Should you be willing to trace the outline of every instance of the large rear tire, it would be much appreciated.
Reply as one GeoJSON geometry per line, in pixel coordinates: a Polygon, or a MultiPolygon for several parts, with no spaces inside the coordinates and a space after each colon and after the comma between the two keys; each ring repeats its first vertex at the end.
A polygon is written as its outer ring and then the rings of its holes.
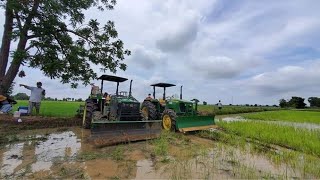
{"type": "Polygon", "coordinates": [[[156,120],[157,118],[157,112],[156,107],[152,102],[148,101],[144,101],[142,104],[141,110],[142,114],[143,121],[144,120],[156,120]]]}
{"type": "Polygon", "coordinates": [[[163,111],[162,118],[161,117],[162,121],[162,126],[164,130],[171,131],[175,132],[176,130],[176,116],[177,118],[175,111],[174,111],[170,109],[167,109],[163,111]]]}
{"type": "Polygon", "coordinates": [[[92,101],[94,100],[90,99],[87,99],[86,101],[83,117],[83,128],[86,129],[90,129],[91,127],[91,123],[93,118],[94,110],[95,112],[98,108],[97,104],[92,101]]]}

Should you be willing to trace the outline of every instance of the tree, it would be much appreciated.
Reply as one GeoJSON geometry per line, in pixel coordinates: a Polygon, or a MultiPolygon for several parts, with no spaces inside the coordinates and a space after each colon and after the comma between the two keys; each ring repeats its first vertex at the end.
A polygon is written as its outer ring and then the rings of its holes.
{"type": "Polygon", "coordinates": [[[308,100],[309,104],[310,102],[310,107],[320,107],[320,98],[316,97],[309,97],[308,100]]]}
{"type": "Polygon", "coordinates": [[[82,98],[80,98],[75,101],[82,102],[83,101],[82,98]]]}
{"type": "Polygon", "coordinates": [[[29,100],[29,96],[25,93],[16,93],[18,94],[14,95],[14,99],[19,100],[29,100]]]}
{"type": "Polygon", "coordinates": [[[284,99],[280,99],[279,102],[279,106],[282,108],[288,107],[288,104],[286,100],[284,99]]]}
{"type": "Polygon", "coordinates": [[[106,25],[100,25],[100,23],[93,19],[86,21],[83,11],[95,6],[101,11],[108,10],[112,10],[117,0],[86,0],[82,1],[76,0],[1,0],[0,7],[5,9],[5,15],[4,28],[0,53],[0,93],[2,94],[8,91],[10,86],[18,73],[20,66],[28,66],[34,68],[39,68],[47,76],[51,78],[59,78],[62,83],[71,83],[71,87],[76,88],[80,80],[86,85],[97,76],[91,67],[93,65],[102,65],[101,70],[115,72],[119,69],[126,70],[126,66],[123,62],[126,55],[130,55],[130,51],[124,49],[122,40],[117,39],[118,34],[112,21],[108,21],[106,25]],[[12,46],[12,41],[17,43],[16,49],[11,52],[12,46]],[[13,60],[9,63],[10,56],[13,60]]]}
{"type": "Polygon", "coordinates": [[[203,105],[207,105],[207,102],[205,101],[203,101],[203,105]]]}
{"type": "Polygon", "coordinates": [[[288,103],[290,107],[292,107],[300,109],[305,108],[306,104],[304,102],[305,99],[301,97],[299,97],[293,96],[288,103]]]}

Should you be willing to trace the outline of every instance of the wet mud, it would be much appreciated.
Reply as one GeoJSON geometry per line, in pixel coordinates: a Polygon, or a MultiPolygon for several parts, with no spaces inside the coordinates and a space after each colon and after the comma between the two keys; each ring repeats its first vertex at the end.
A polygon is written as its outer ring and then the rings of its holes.
{"type": "Polygon", "coordinates": [[[0,146],[0,178],[39,178],[43,179],[54,178],[101,179],[180,179],[184,178],[191,179],[268,178],[304,178],[304,177],[315,178],[312,176],[306,176],[297,170],[284,164],[275,164],[266,156],[254,153],[249,150],[236,148],[230,145],[201,138],[193,134],[171,134],[166,136],[167,139],[159,140],[151,140],[100,148],[95,147],[88,139],[91,136],[89,131],[74,127],[76,128],[57,128],[23,131],[16,136],[20,137],[24,137],[25,141],[21,141],[10,143],[0,146]]]}

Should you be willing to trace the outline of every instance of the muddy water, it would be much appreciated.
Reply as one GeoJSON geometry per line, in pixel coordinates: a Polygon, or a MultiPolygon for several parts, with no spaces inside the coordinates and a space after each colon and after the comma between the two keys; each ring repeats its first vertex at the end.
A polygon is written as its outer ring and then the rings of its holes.
{"type": "Polygon", "coordinates": [[[70,129],[52,129],[28,131],[19,134],[18,137],[27,137],[34,140],[28,140],[6,145],[0,148],[0,178],[42,178],[46,179],[51,178],[73,178],[80,179],[84,178],[95,179],[119,178],[124,179],[170,179],[175,178],[200,179],[255,178],[265,177],[269,174],[273,177],[281,177],[285,173],[287,178],[301,177],[299,173],[293,169],[284,168],[283,165],[275,165],[263,156],[257,155],[209,140],[197,137],[193,135],[185,135],[188,143],[180,145],[173,143],[168,146],[167,155],[155,157],[153,149],[155,145],[149,142],[140,142],[123,145],[107,147],[98,149],[92,146],[87,139],[89,132],[78,128],[70,129]]]}

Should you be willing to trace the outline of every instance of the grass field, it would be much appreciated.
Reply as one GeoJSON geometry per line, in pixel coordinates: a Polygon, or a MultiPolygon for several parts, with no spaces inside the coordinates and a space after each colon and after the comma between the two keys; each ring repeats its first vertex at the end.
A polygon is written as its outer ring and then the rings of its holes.
{"type": "Polygon", "coordinates": [[[320,157],[320,130],[311,130],[295,128],[293,127],[270,124],[262,122],[234,122],[230,123],[226,122],[218,122],[219,126],[224,129],[225,132],[236,135],[257,140],[269,144],[273,144],[281,146],[302,152],[320,157]]]}
{"type": "MultiPolygon", "coordinates": [[[[76,113],[76,112],[80,105],[84,105],[84,102],[78,102],[56,101],[42,101],[41,104],[40,115],[42,116],[59,117],[71,117],[77,114],[76,113]]],[[[224,106],[220,111],[217,106],[209,105],[199,105],[198,109],[200,113],[209,114],[223,115],[224,114],[230,114],[247,113],[254,112],[269,111],[280,110],[280,108],[274,107],[259,107],[237,106],[224,106]]],[[[16,111],[17,110],[19,106],[28,106],[28,101],[19,100],[16,102],[18,102],[14,107],[14,111],[16,111]]]]}
{"type": "Polygon", "coordinates": [[[242,106],[222,106],[224,107],[220,110],[217,106],[211,105],[199,105],[198,109],[200,113],[209,114],[223,115],[228,114],[248,113],[252,112],[271,111],[280,110],[280,108],[276,107],[260,107],[242,106]]]}
{"type": "Polygon", "coordinates": [[[315,123],[320,124],[320,112],[312,111],[291,110],[282,110],[282,111],[262,112],[255,113],[249,114],[245,114],[241,116],[245,117],[243,118],[260,120],[277,121],[281,121],[298,122],[315,123]]]}
{"type": "MultiPolygon", "coordinates": [[[[41,104],[40,110],[40,114],[41,116],[60,117],[72,117],[76,115],[78,113],[76,112],[80,105],[84,104],[84,102],[77,102],[57,101],[42,101],[41,104]]],[[[19,100],[17,104],[15,106],[14,104],[13,110],[15,111],[17,110],[19,106],[28,106],[28,101],[25,101],[19,100]]]]}

